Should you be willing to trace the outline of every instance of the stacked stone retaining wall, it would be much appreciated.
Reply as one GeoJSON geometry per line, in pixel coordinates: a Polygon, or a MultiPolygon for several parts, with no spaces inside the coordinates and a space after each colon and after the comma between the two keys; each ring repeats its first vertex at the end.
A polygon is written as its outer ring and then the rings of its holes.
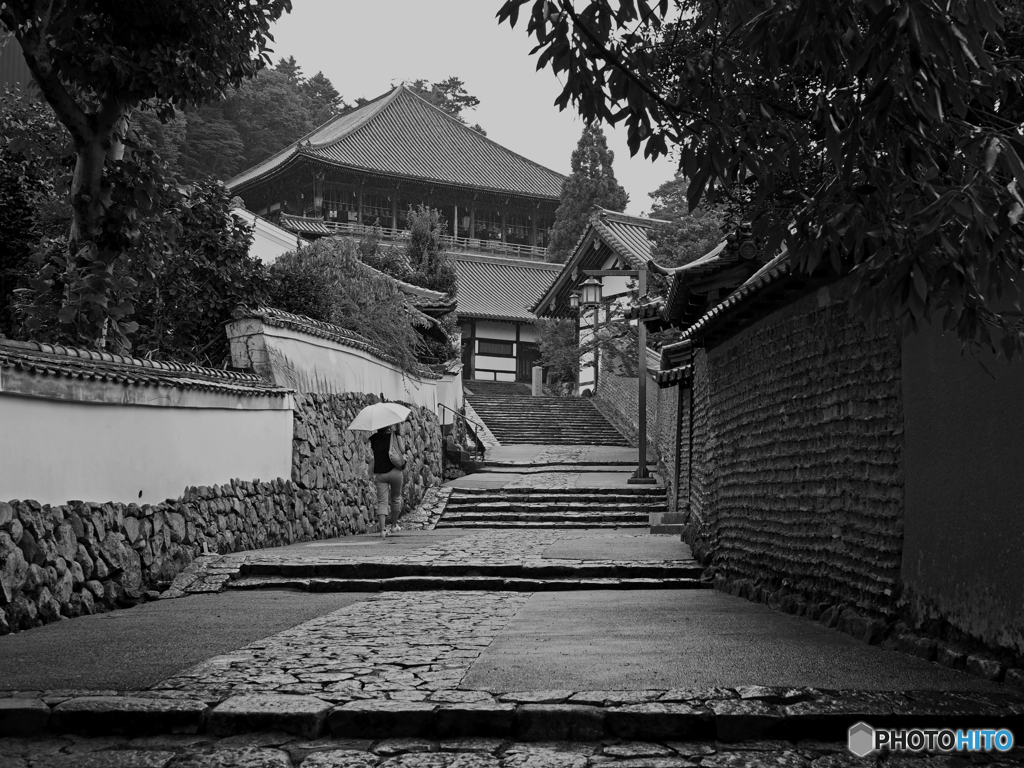
{"type": "MultiPolygon", "coordinates": [[[[179,572],[203,552],[223,553],[272,547],[363,532],[376,523],[374,512],[376,498],[370,474],[368,434],[345,429],[358,411],[378,398],[363,394],[297,396],[294,423],[292,479],[236,480],[215,487],[188,487],[180,498],[155,505],[70,501],[64,505],[43,505],[31,500],[0,501],[0,635],[50,622],[135,604],[167,586],[179,572]]],[[[430,411],[415,407],[409,421],[401,427],[407,455],[404,509],[411,512],[429,487],[440,483],[441,467],[439,423],[430,411]]]]}
{"type": "Polygon", "coordinates": [[[771,603],[833,623],[844,610],[861,621],[868,636],[893,619],[899,586],[903,527],[903,428],[899,334],[888,324],[868,331],[860,318],[850,314],[844,288],[833,285],[777,311],[714,349],[698,352],[694,360],[693,459],[692,488],[687,489],[691,518],[686,536],[698,557],[714,568],[717,584],[735,593],[771,603]]]}

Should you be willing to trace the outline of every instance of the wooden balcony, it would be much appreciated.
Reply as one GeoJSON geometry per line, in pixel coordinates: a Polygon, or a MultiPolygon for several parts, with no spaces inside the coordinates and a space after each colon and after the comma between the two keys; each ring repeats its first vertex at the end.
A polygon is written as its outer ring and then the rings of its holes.
{"type": "MultiPolygon", "coordinates": [[[[542,247],[471,238],[445,236],[442,241],[447,252],[457,252],[541,261],[545,261],[547,249],[542,247]]],[[[361,239],[376,234],[382,242],[399,243],[407,241],[410,235],[408,230],[382,227],[378,228],[353,223],[316,221],[316,231],[308,234],[324,234],[356,237],[361,239]]]]}

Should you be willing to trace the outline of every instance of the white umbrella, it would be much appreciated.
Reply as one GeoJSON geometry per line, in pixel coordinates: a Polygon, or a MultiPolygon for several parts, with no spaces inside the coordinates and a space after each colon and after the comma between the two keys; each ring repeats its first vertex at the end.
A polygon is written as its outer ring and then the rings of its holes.
{"type": "Polygon", "coordinates": [[[395,403],[383,402],[364,407],[355,417],[348,427],[349,430],[356,430],[375,431],[383,427],[400,423],[406,420],[411,413],[411,409],[395,403]]]}

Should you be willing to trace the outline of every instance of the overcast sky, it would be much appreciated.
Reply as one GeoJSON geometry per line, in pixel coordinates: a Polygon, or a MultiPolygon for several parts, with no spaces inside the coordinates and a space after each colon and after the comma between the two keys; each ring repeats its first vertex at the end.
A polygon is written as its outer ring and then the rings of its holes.
{"type": "MultiPolygon", "coordinates": [[[[281,57],[294,56],[307,77],[321,70],[349,102],[360,96],[374,98],[402,80],[424,79],[433,82],[456,76],[465,82],[467,91],[481,100],[480,106],[464,115],[470,124],[480,123],[492,140],[560,173],[569,174],[571,154],[582,132],[582,122],[571,108],[561,113],[553,104],[561,85],[549,69],[536,72],[536,58],[529,55],[532,40],[525,34],[525,17],[513,29],[495,19],[501,0],[294,0],[294,10],[274,26],[274,63],[281,57]]],[[[615,156],[614,167],[617,178],[631,196],[627,211],[636,214],[650,210],[649,193],[674,174],[671,160],[651,161],[629,155],[624,131],[604,128],[615,156]]]]}

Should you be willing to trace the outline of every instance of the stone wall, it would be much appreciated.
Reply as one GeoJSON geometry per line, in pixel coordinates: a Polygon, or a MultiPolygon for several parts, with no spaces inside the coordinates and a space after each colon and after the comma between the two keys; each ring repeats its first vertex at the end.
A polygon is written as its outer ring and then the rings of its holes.
{"type": "MultiPolygon", "coordinates": [[[[348,432],[345,427],[362,407],[378,399],[371,395],[342,394],[297,397],[294,424],[292,479],[237,481],[215,487],[188,487],[179,499],[155,505],[71,501],[64,505],[42,505],[32,500],[0,502],[0,635],[49,622],[133,604],[154,596],[202,552],[228,553],[360,533],[375,524],[375,496],[370,474],[367,434],[348,432]]],[[[429,486],[439,483],[441,467],[439,426],[429,410],[414,408],[409,422],[401,427],[409,460],[406,468],[405,511],[412,511],[429,486]]]]}
{"type": "Polygon", "coordinates": [[[680,391],[678,387],[662,388],[655,386],[653,393],[655,403],[656,413],[652,437],[658,458],[657,472],[665,482],[668,498],[669,512],[677,512],[677,486],[678,480],[676,468],[676,436],[678,425],[678,404],[680,391]]]}
{"type": "Polygon", "coordinates": [[[688,538],[700,560],[714,567],[716,582],[739,594],[769,601],[790,600],[794,611],[818,615],[850,608],[867,622],[891,618],[898,590],[903,530],[903,429],[899,334],[886,324],[871,332],[849,312],[844,289],[834,286],[817,292],[773,313],[710,351],[699,351],[694,359],[693,470],[688,538]]]}
{"type": "MultiPolygon", "coordinates": [[[[638,445],[639,432],[638,417],[638,385],[637,378],[620,375],[603,363],[594,399],[594,403],[606,418],[634,445],[638,445]]],[[[646,402],[648,429],[648,445],[649,451],[656,449],[656,442],[658,411],[658,386],[649,375],[647,381],[647,398],[646,402]]]]}

